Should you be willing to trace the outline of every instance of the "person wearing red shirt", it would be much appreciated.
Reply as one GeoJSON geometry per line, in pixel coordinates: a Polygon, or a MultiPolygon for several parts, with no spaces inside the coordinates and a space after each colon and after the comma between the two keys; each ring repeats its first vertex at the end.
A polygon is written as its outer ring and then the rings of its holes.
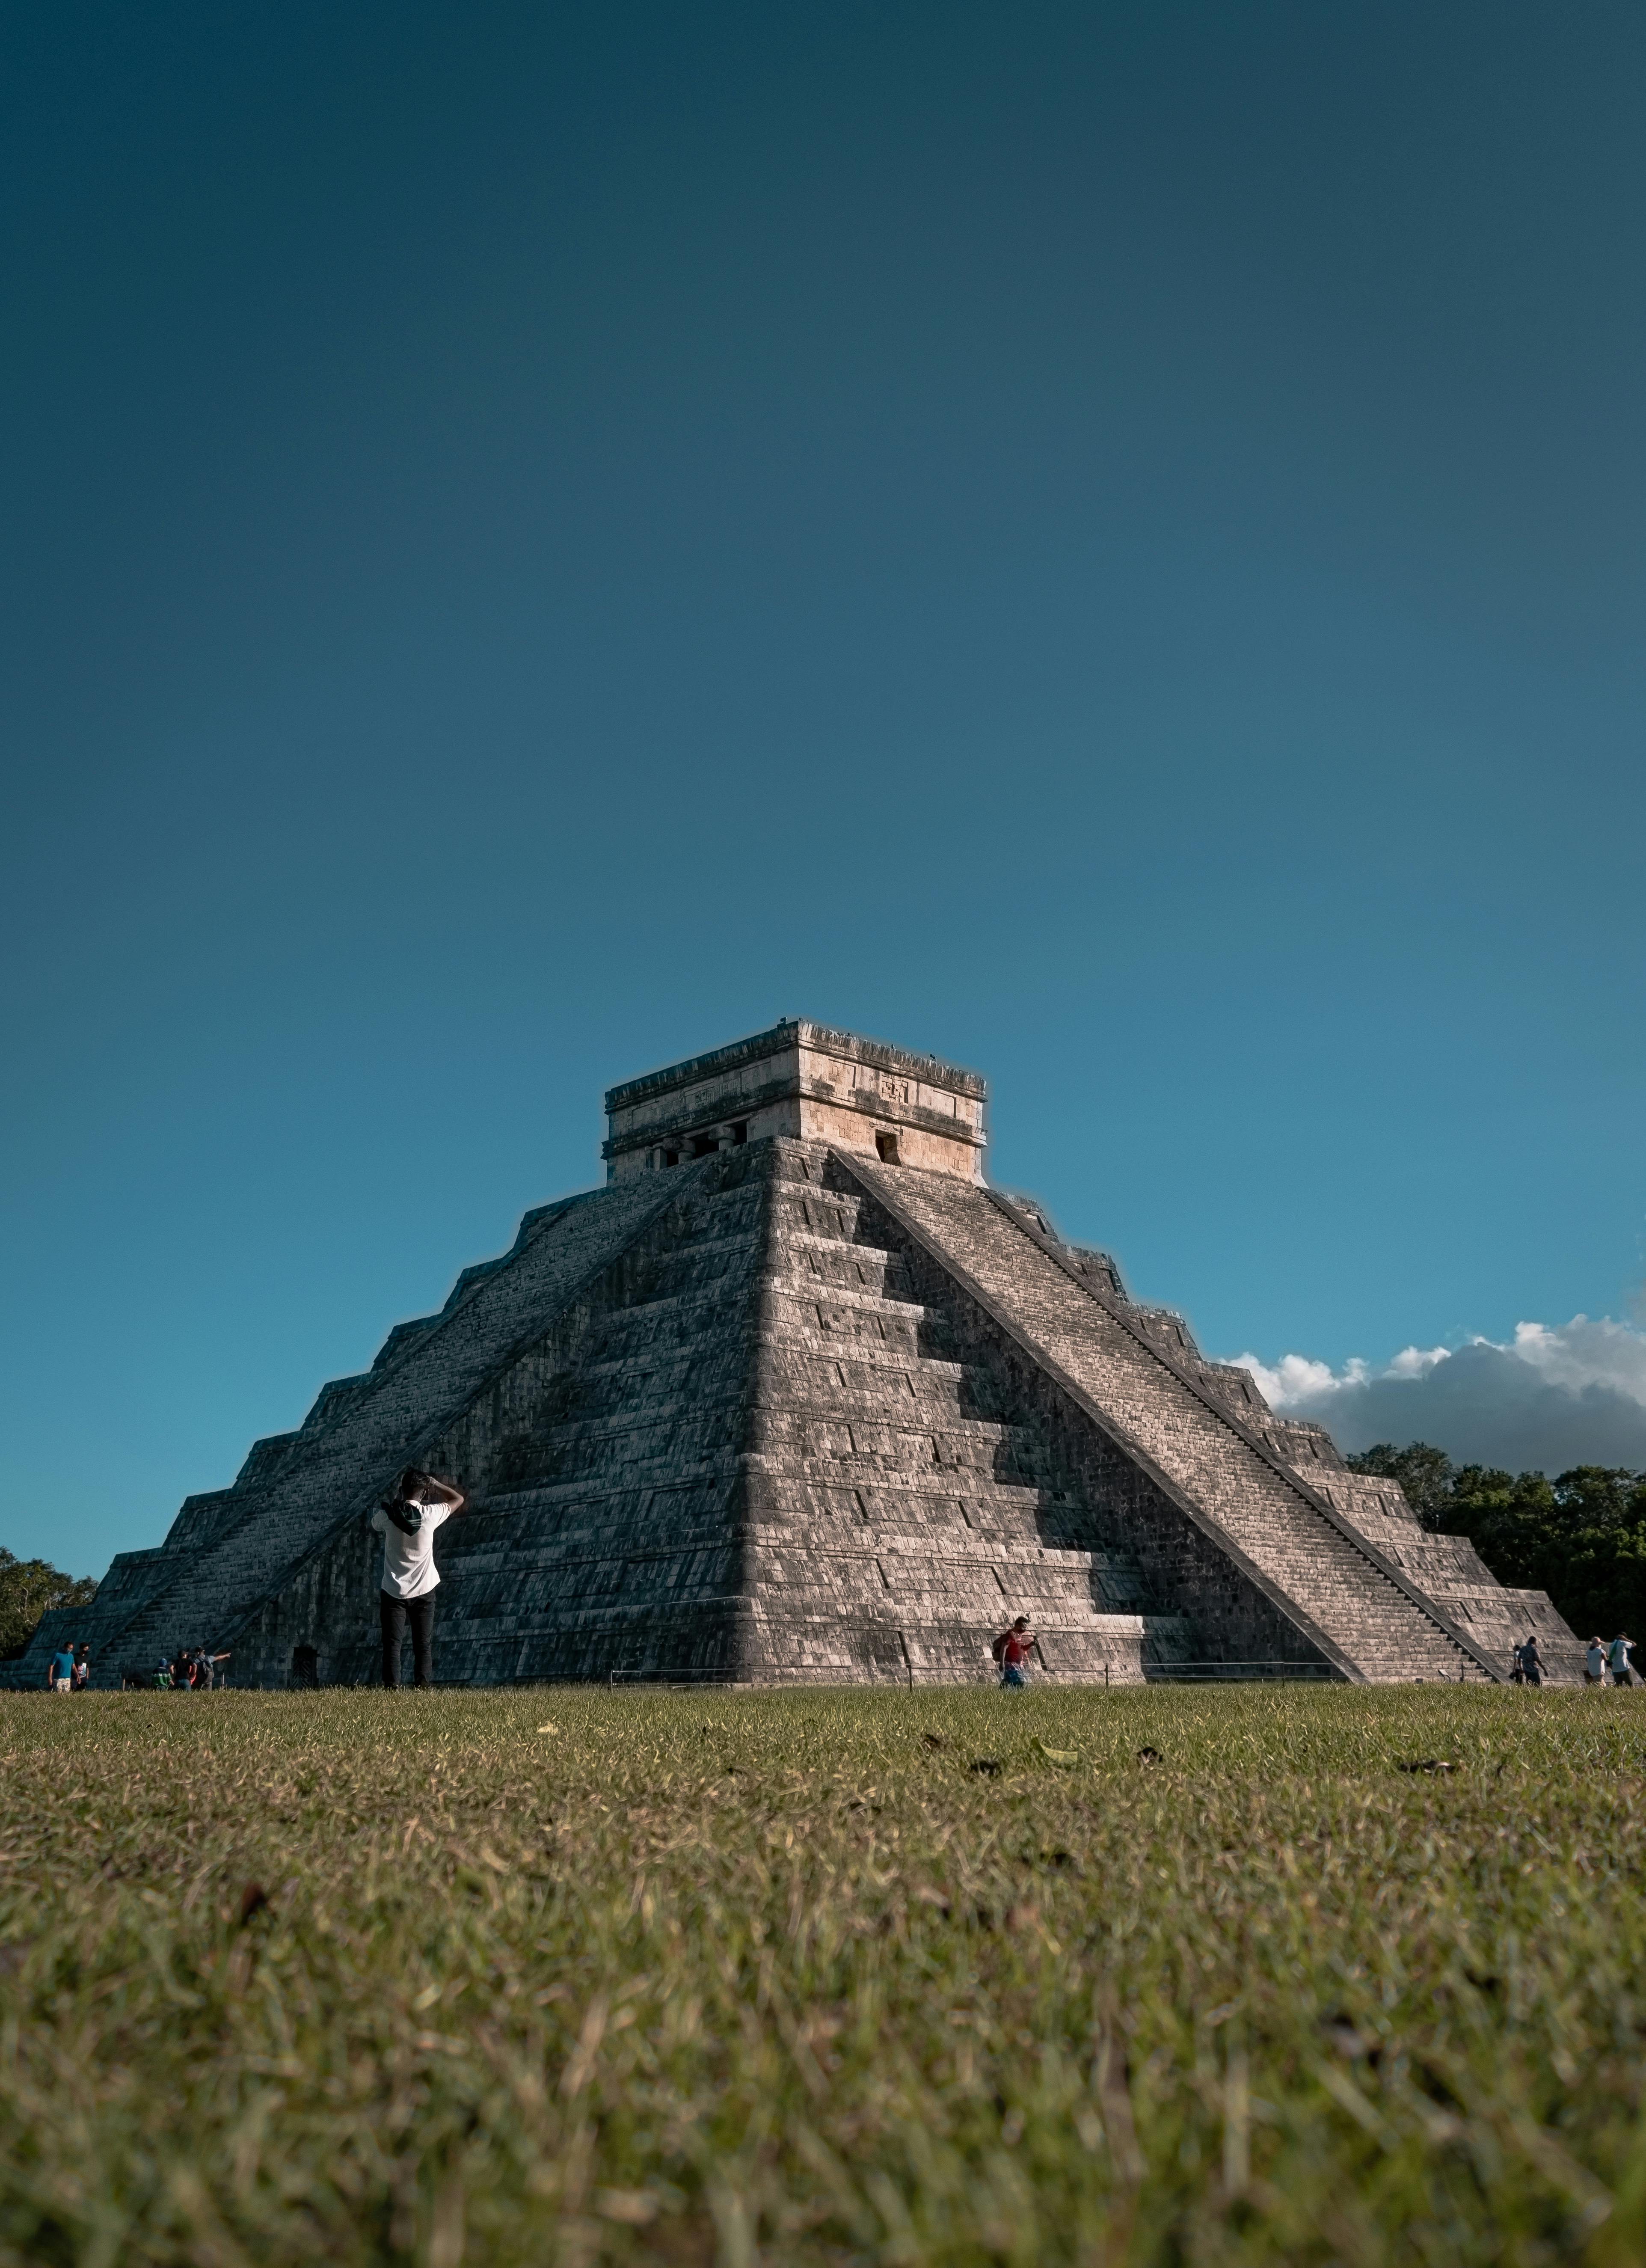
{"type": "Polygon", "coordinates": [[[996,1643],[994,1652],[1001,1668],[1001,1684],[1003,1689],[1020,1690],[1027,1684],[1027,1662],[1037,1638],[1025,1616],[1020,1615],[996,1643]]]}

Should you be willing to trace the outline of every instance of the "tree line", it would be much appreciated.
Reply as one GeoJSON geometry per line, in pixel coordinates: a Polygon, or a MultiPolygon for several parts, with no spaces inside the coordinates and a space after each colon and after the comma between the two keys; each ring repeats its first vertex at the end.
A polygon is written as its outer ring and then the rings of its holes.
{"type": "Polygon", "coordinates": [[[43,1614],[55,1608],[86,1605],[96,1595],[98,1582],[91,1578],[72,1578],[40,1557],[20,1562],[11,1551],[0,1546],[0,1660],[16,1659],[23,1653],[43,1614]]]}
{"type": "Polygon", "coordinates": [[[1646,1638],[1646,1473],[1591,1465],[1576,1466],[1549,1479],[1540,1471],[1510,1472],[1474,1464],[1455,1465],[1443,1450],[1415,1441],[1403,1448],[1385,1442],[1344,1460],[1352,1470],[1396,1479],[1426,1528],[1468,1537],[1492,1573],[1505,1586],[1544,1589],[1577,1636],[1610,1638],[1620,1629],[1646,1638]]]}

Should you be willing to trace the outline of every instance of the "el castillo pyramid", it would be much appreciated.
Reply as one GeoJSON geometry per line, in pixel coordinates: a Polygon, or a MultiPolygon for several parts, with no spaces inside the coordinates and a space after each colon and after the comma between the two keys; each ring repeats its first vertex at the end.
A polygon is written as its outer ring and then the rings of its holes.
{"type": "Polygon", "coordinates": [[[457,1478],[473,1508],[440,1532],[439,1682],[484,1684],[547,1679],[961,1682],[991,1675],[989,1638],[1018,1611],[1036,1623],[1045,1677],[1085,1683],[1283,1675],[1371,1683],[1505,1679],[1513,1643],[1535,1628],[1555,1679],[1578,1675],[1578,1646],[1545,1594],[1500,1587],[1466,1541],[1425,1532],[1393,1483],[1349,1473],[1322,1429],[1275,1416],[1246,1373],[1203,1360],[1178,1316],[1130,1300],[1112,1259],[1062,1242],[1040,1209],[983,1179],[985,1083],[971,1071],[807,1021],[792,1021],[610,1090],[606,1185],[528,1212],[509,1252],[463,1272],[439,1313],[393,1328],[369,1371],[326,1385],[299,1430],[257,1441],[231,1488],[187,1498],[161,1547],[118,1556],[89,1611],[48,1616],[10,1682],[38,1684],[54,1643],[89,1641],[96,1685],[114,1686],[186,1643],[231,1648],[234,1684],[277,1687],[376,1682],[379,1545],[366,1524],[378,1497],[408,1461],[457,1478]]]}

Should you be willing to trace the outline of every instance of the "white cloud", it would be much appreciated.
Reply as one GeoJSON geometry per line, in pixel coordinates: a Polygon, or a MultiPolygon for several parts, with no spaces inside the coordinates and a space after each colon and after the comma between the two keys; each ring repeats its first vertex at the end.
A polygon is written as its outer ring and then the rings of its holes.
{"type": "Polygon", "coordinates": [[[1248,1352],[1231,1359],[1237,1366],[1249,1371],[1270,1407],[1293,1414],[1312,1413],[1344,1386],[1361,1384],[1369,1374],[1368,1366],[1360,1358],[1351,1358],[1342,1373],[1335,1373],[1327,1363],[1293,1353],[1285,1354],[1272,1367],[1248,1352]]]}
{"type": "Polygon", "coordinates": [[[1393,1377],[1420,1377],[1449,1357],[1451,1351],[1444,1347],[1423,1350],[1411,1344],[1392,1358],[1385,1374],[1393,1377]]]}
{"type": "Polygon", "coordinates": [[[1568,1324],[1553,1329],[1535,1322],[1517,1323],[1512,1351],[1552,1382],[1579,1391],[1590,1384],[1607,1385],[1646,1405],[1646,1332],[1604,1318],[1592,1321],[1580,1314],[1568,1324]]]}
{"type": "Polygon", "coordinates": [[[1613,1321],[1578,1315],[1561,1326],[1521,1322],[1509,1344],[1476,1337],[1458,1349],[1407,1347],[1378,1368],[1356,1356],[1340,1367],[1293,1352],[1269,1365],[1249,1354],[1237,1358],[1275,1410],[1325,1423],[1346,1449],[1363,1447],[1374,1440],[1429,1440],[1461,1461],[1554,1471],[1582,1462],[1646,1468],[1646,1332],[1613,1321]]]}

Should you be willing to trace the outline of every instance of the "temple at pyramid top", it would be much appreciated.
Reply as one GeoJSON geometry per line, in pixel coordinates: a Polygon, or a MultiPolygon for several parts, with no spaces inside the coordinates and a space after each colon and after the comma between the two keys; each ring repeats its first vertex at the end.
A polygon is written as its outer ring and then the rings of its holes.
{"type": "Polygon", "coordinates": [[[766,1031],[610,1088],[604,1098],[610,1131],[603,1147],[609,1181],[647,1168],[665,1168],[772,1136],[828,1142],[849,1152],[981,1182],[987,1083],[978,1074],[919,1054],[805,1020],[785,1019],[766,1031]]]}
{"type": "Polygon", "coordinates": [[[552,1679],[938,1683],[991,1679],[991,1638],[1019,1612],[1036,1627],[1035,1675],[1077,1684],[1284,1675],[1363,1683],[1506,1678],[1511,1646],[1535,1629],[1552,1677],[1578,1683],[1583,1653],[1545,1594],[1497,1585],[1468,1541],[1424,1529],[1394,1482],[1348,1469],[1325,1431],[1270,1410],[1250,1373],[1202,1357],[1180,1315],[1132,1299],[1113,1259],[1060,1236],[1046,1209],[984,1181],[984,1080],[938,1060],[799,1019],[611,1088],[604,1184],[531,1207],[508,1251],[463,1270],[437,1311],[394,1323],[368,1368],[325,1384],[299,1426],[254,1441],[233,1483],[187,1498],[159,1546],[119,1554],[90,1607],[51,1612],[0,1683],[39,1686],[55,1646],[86,1642],[97,1686],[144,1679],[180,1645],[231,1653],[234,1683],[277,1688],[370,1683],[378,1675],[380,1545],[372,1511],[407,1462],[452,1478],[469,1501],[437,1537],[439,1680],[477,1686],[552,1679]]]}

